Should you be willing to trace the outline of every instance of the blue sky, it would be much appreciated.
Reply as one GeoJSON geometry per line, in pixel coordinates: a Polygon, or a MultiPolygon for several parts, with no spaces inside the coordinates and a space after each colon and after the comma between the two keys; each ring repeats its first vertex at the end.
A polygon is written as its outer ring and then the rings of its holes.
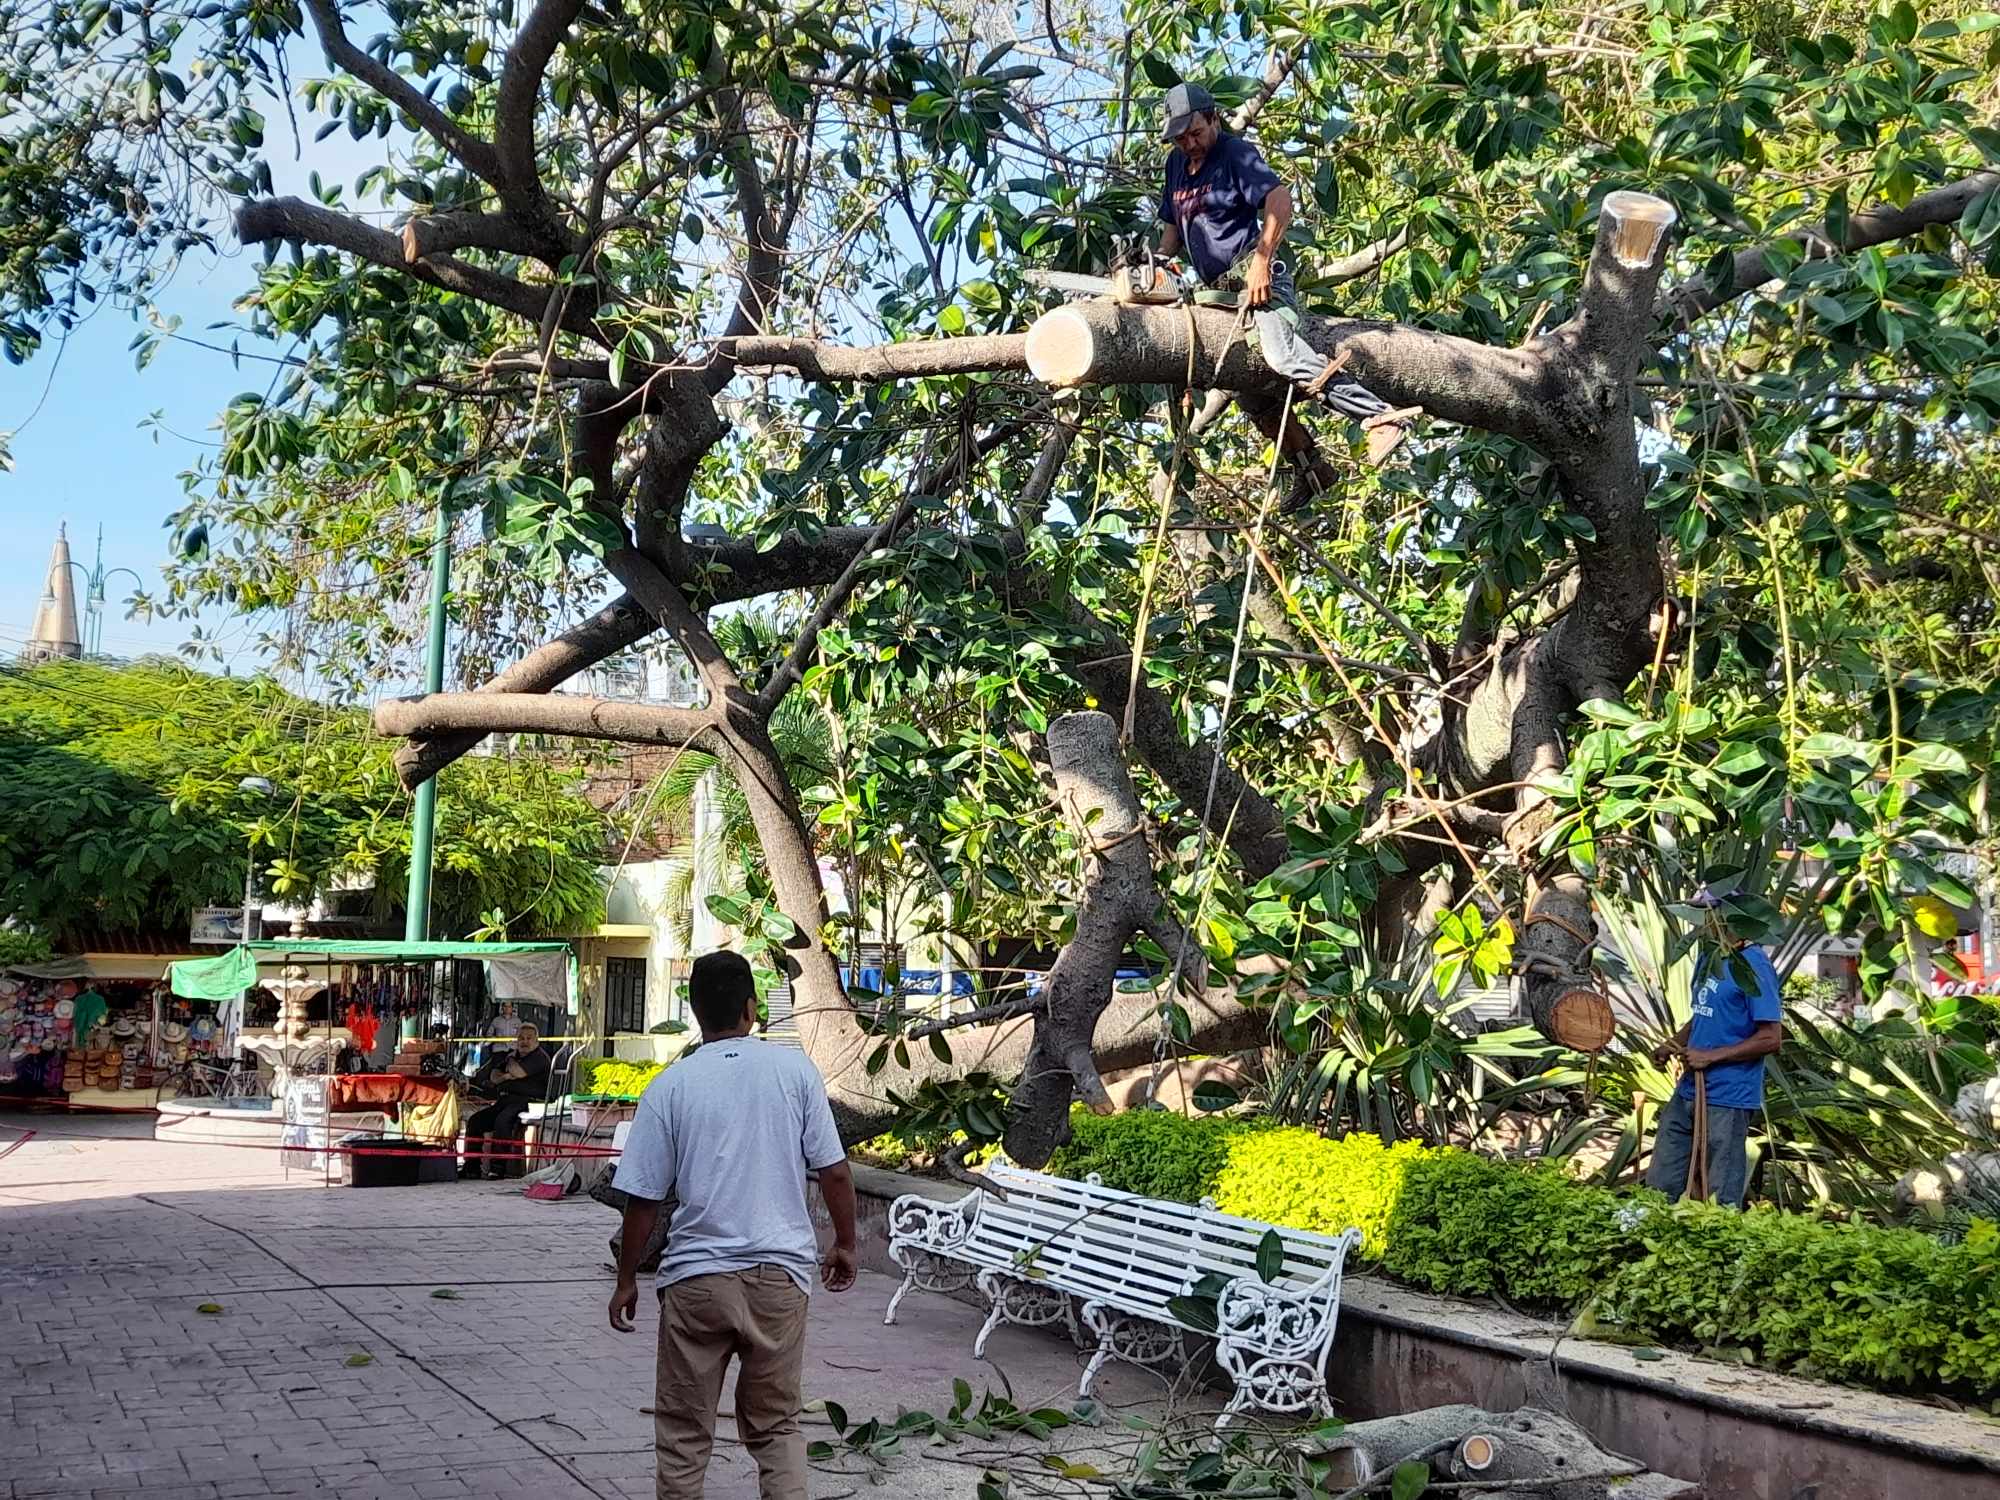
{"type": "MultiPolygon", "coordinates": [[[[0,656],[10,656],[30,627],[58,524],[67,521],[73,557],[87,568],[95,561],[97,529],[103,527],[105,568],[132,568],[156,593],[172,541],[162,523],[182,502],[178,475],[199,458],[215,418],[230,397],[256,377],[236,371],[228,358],[181,342],[168,342],[144,372],[138,371],[128,345],[142,326],[117,309],[103,306],[60,345],[52,338],[27,366],[0,366],[0,430],[13,430],[14,471],[0,478],[12,545],[0,551],[0,656]],[[142,423],[156,411],[165,430],[143,430],[142,423]]],[[[198,338],[203,325],[230,316],[230,303],[250,279],[240,258],[189,266],[157,300],[164,312],[181,315],[183,330],[198,338]]],[[[103,638],[106,651],[121,655],[174,650],[189,634],[187,622],[127,620],[122,602],[136,586],[122,573],[108,586],[103,638]]],[[[203,623],[243,645],[252,633],[247,626],[218,616],[203,623]]]]}
{"type": "MultiPolygon", "coordinates": [[[[213,443],[215,419],[235,394],[267,385],[270,367],[246,360],[239,369],[227,355],[168,339],[145,370],[138,371],[129,344],[146,323],[105,302],[62,343],[52,335],[28,365],[0,364],[0,432],[10,432],[14,470],[0,475],[0,513],[5,515],[8,545],[0,549],[0,661],[12,657],[30,629],[59,522],[67,521],[73,559],[89,568],[95,559],[97,527],[104,526],[104,568],[132,568],[157,595],[173,540],[163,523],[183,502],[179,477],[213,443]],[[142,426],[158,412],[159,428],[142,426]]],[[[221,255],[191,255],[153,301],[163,315],[180,317],[183,336],[229,345],[230,331],[206,332],[207,324],[233,318],[231,303],[254,285],[258,255],[241,251],[225,228],[221,255]]],[[[271,128],[268,151],[276,192],[305,194],[309,167],[330,181],[353,177],[386,157],[395,139],[355,142],[342,130],[316,146],[309,140],[321,117],[299,110],[305,160],[295,162],[285,109],[266,110],[271,128]]],[[[123,573],[108,586],[102,644],[114,656],[175,651],[191,634],[189,621],[126,619],[123,601],[136,587],[123,573]]],[[[217,610],[199,622],[223,647],[224,661],[238,671],[255,669],[254,623],[217,610]]],[[[317,48],[295,43],[288,55],[294,80],[325,74],[317,48]]]]}

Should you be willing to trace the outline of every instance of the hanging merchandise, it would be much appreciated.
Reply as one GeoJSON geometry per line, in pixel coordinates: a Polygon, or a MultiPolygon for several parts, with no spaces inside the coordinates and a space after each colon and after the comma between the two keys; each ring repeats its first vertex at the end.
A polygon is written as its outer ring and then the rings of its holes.
{"type": "Polygon", "coordinates": [[[104,997],[94,989],[88,989],[77,995],[72,1003],[75,1034],[80,1038],[86,1037],[106,1015],[109,1007],[104,997]]]}

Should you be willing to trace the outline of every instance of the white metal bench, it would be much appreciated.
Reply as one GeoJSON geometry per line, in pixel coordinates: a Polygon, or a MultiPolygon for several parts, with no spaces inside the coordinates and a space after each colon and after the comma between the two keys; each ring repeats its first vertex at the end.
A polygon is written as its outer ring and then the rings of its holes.
{"type": "Polygon", "coordinates": [[[1000,1163],[984,1170],[1007,1199],[978,1190],[952,1203],[906,1194],[890,1210],[890,1256],[907,1274],[888,1305],[884,1323],[894,1323],[899,1304],[913,1287],[953,1293],[976,1281],[992,1307],[972,1350],[981,1359],[991,1333],[1004,1322],[1034,1327],[1063,1323],[1082,1341],[1077,1319],[1095,1343],[1078,1394],[1088,1396],[1097,1373],[1110,1359],[1143,1365],[1189,1359],[1187,1337],[1214,1338],[1219,1362],[1235,1386],[1222,1421],[1252,1405],[1276,1413],[1320,1412],[1329,1406],[1324,1372],[1336,1327],[1343,1262],[1362,1237],[1355,1228],[1333,1237],[1222,1214],[1208,1200],[1197,1206],[1146,1198],[1104,1187],[1096,1177],[1074,1182],[1000,1163]],[[1175,1299],[1200,1297],[1204,1286],[1217,1289],[1213,1331],[1175,1314],[1175,1299]],[[1283,1262],[1269,1282],[1258,1273],[1259,1248],[1272,1233],[1283,1248],[1283,1262]]]}

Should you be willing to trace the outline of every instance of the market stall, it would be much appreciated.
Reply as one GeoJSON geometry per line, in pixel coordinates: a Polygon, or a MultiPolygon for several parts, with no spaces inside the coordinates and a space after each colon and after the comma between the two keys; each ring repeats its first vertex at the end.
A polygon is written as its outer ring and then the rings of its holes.
{"type": "Polygon", "coordinates": [[[60,1103],[70,1107],[146,1109],[198,1086],[223,1054],[222,1030],[214,1004],[175,997],[157,977],[108,977],[93,973],[84,960],[68,959],[0,974],[0,1097],[23,1103],[60,1103]]]}
{"type": "MultiPolygon", "coordinates": [[[[417,942],[293,939],[250,942],[210,959],[176,962],[170,972],[172,992],[183,999],[233,1006],[257,991],[274,996],[273,1007],[248,1012],[254,1024],[241,1026],[233,1044],[257,1059],[259,1076],[269,1094],[287,1164],[321,1172],[330,1182],[348,1154],[371,1148],[402,1158],[428,1144],[454,1163],[465,1065],[485,1035],[479,1023],[494,1014],[485,975],[494,964],[554,964],[560,989],[551,1019],[573,1014],[577,989],[576,959],[566,944],[550,942],[417,942]]],[[[170,1128],[179,1135],[204,1122],[176,1120],[170,1128]]]]}

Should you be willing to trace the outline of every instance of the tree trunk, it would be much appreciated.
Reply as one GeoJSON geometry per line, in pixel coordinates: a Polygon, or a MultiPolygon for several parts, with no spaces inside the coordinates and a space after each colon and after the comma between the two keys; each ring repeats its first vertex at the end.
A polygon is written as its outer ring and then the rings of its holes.
{"type": "Polygon", "coordinates": [[[1077,1092],[1099,1113],[1113,1112],[1092,1052],[1099,1019],[1113,997],[1118,963],[1135,932],[1156,922],[1162,909],[1143,817],[1123,758],[1118,725],[1108,714],[1092,711],[1064,715],[1051,724],[1046,737],[1057,803],[1085,850],[1075,930],[1048,978],[1043,1019],[1034,1029],[1032,1046],[1013,1096],[1006,1136],[1008,1157],[1026,1167],[1040,1166],[1069,1138],[1068,1111],[1077,1092]]]}

